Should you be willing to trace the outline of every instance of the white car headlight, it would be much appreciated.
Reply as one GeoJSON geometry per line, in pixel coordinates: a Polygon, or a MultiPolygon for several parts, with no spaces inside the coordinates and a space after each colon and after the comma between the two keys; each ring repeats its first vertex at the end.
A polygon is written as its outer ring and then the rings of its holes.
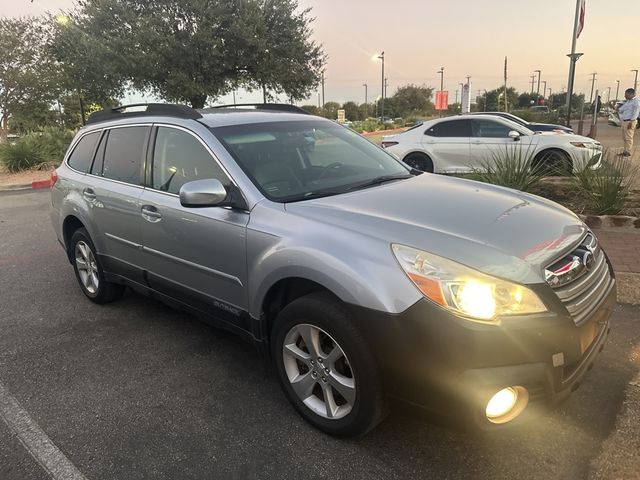
{"type": "Polygon", "coordinates": [[[500,316],[547,312],[546,307],[536,294],[526,287],[487,275],[448,259],[406,246],[393,244],[392,250],[401,267],[423,295],[441,306],[466,317],[487,322],[493,321],[500,316]]]}

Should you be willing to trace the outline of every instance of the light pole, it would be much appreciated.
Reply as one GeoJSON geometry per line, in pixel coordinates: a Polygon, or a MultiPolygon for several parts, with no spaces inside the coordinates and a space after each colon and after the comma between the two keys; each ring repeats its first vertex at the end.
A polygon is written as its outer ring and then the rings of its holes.
{"type": "Polygon", "coordinates": [[[548,88],[549,94],[549,108],[552,109],[553,107],[552,93],[552,89],[550,88],[548,88]]]}
{"type": "Polygon", "coordinates": [[[541,79],[541,70],[533,70],[535,71],[533,72],[538,74],[537,87],[537,91],[536,93],[539,98],[540,87],[541,79]]]}
{"type": "Polygon", "coordinates": [[[616,90],[616,95],[615,100],[617,103],[619,96],[619,92],[620,80],[616,80],[617,85],[616,90]]]}
{"type": "Polygon", "coordinates": [[[534,92],[535,78],[535,74],[530,76],[531,82],[531,94],[532,96],[534,92]]]}
{"type": "Polygon", "coordinates": [[[634,89],[635,90],[637,90],[638,78],[638,69],[632,69],[631,72],[635,72],[634,89]]]}
{"type": "Polygon", "coordinates": [[[541,83],[543,83],[543,87],[542,92],[543,92],[543,96],[544,98],[547,90],[546,84],[547,86],[547,82],[546,80],[541,83]]]}
{"type": "MultiPolygon", "coordinates": [[[[442,68],[436,73],[440,74],[441,78],[440,80],[441,80],[440,84],[441,88],[440,89],[441,95],[443,95],[443,88],[444,82],[443,84],[444,72],[444,67],[440,67],[442,68]]],[[[442,114],[442,110],[439,110],[439,115],[441,118],[442,114]]]]}
{"type": "Polygon", "coordinates": [[[368,116],[368,87],[367,83],[364,83],[363,85],[365,89],[365,115],[368,116]]]}
{"type": "Polygon", "coordinates": [[[379,54],[377,58],[381,60],[381,99],[380,114],[381,120],[384,116],[384,103],[385,97],[384,93],[385,87],[384,66],[385,60],[384,51],[382,51],[380,55],[379,54]]]}
{"type": "Polygon", "coordinates": [[[594,88],[596,77],[597,72],[594,72],[591,74],[592,78],[592,84],[591,88],[590,99],[589,103],[591,104],[593,101],[593,96],[594,88]]]}
{"type": "MultiPolygon", "coordinates": [[[[462,112],[462,100],[464,97],[463,93],[464,89],[464,83],[459,83],[460,89],[460,109],[462,112]]],[[[456,97],[456,104],[458,103],[456,97]]]]}

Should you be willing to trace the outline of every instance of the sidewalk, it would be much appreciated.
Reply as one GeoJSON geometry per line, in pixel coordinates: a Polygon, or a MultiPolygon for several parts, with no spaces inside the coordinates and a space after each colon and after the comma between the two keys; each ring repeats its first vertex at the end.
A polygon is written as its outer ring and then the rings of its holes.
{"type": "Polygon", "coordinates": [[[596,229],[594,232],[605,250],[616,272],[627,273],[635,273],[640,274],[640,232],[619,232],[611,230],[600,230],[596,229]]]}

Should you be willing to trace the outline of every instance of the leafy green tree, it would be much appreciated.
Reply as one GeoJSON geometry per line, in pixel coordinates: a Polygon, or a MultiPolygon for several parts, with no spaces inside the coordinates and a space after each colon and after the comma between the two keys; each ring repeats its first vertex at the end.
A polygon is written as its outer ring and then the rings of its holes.
{"type": "Polygon", "coordinates": [[[51,108],[50,102],[40,99],[32,99],[18,105],[13,110],[11,116],[8,121],[8,128],[11,133],[15,133],[21,135],[40,130],[46,127],[60,126],[60,112],[51,108]]]}
{"type": "Polygon", "coordinates": [[[389,98],[389,102],[385,101],[385,116],[398,116],[406,117],[420,115],[429,115],[434,113],[434,106],[431,99],[433,94],[433,88],[424,85],[418,86],[413,84],[409,84],[397,89],[393,96],[389,98]],[[390,105],[387,107],[387,102],[390,105]],[[387,113],[389,110],[389,115],[387,113]]]}
{"type": "Polygon", "coordinates": [[[345,111],[345,115],[346,119],[351,121],[355,121],[363,119],[360,115],[360,111],[358,106],[354,101],[349,101],[344,103],[342,107],[345,111]]]}
{"type": "Polygon", "coordinates": [[[21,112],[23,119],[28,110],[27,105],[36,105],[40,108],[55,97],[54,81],[55,73],[49,66],[48,58],[45,54],[44,41],[46,34],[46,30],[38,19],[26,17],[24,18],[0,18],[0,43],[2,50],[0,57],[0,141],[6,140],[9,118],[15,113],[21,112]]]}
{"type": "Polygon", "coordinates": [[[317,106],[313,105],[302,105],[301,108],[309,113],[313,115],[320,115],[320,110],[317,106]]]}
{"type": "Polygon", "coordinates": [[[372,114],[373,108],[371,104],[367,103],[368,104],[362,103],[364,104],[360,104],[358,108],[359,112],[359,118],[363,120],[367,119],[368,117],[372,116],[372,114]]]}
{"type": "Polygon", "coordinates": [[[323,109],[322,115],[326,118],[334,120],[337,119],[337,110],[340,109],[340,104],[336,102],[326,102],[323,109]]]}
{"type": "Polygon", "coordinates": [[[69,38],[58,51],[63,51],[59,58],[68,63],[70,56],[81,56],[69,70],[78,83],[84,83],[87,95],[98,100],[100,95],[111,97],[128,82],[136,89],[151,91],[161,97],[172,101],[187,102],[196,108],[204,107],[208,97],[215,98],[237,87],[262,88],[266,97],[281,93],[294,100],[304,98],[317,83],[325,58],[320,46],[310,40],[310,20],[307,10],[296,14],[297,1],[290,0],[84,0],[73,16],[71,32],[65,33],[69,38]],[[108,75],[107,87],[102,93],[92,89],[93,78],[82,77],[83,65],[93,65],[91,75],[108,75]],[[102,58],[102,67],[86,56],[102,58]],[[75,37],[79,46],[74,52],[70,43],[75,37]]]}
{"type": "MultiPolygon", "coordinates": [[[[486,92],[486,107],[485,111],[505,111],[504,103],[504,87],[500,87],[496,89],[486,92]]],[[[509,111],[513,110],[518,103],[518,94],[514,88],[512,87],[507,88],[507,102],[509,111]]]]}

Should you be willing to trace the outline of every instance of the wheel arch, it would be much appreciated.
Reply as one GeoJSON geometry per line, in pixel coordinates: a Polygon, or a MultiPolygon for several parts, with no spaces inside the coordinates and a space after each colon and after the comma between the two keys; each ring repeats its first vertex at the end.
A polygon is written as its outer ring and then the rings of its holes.
{"type": "Polygon", "coordinates": [[[436,171],[436,163],[432,154],[424,150],[423,150],[415,148],[403,154],[402,162],[405,163],[405,160],[410,156],[414,154],[418,154],[424,157],[429,161],[430,161],[432,169],[432,173],[436,171]]]}
{"type": "Polygon", "coordinates": [[[81,228],[86,228],[84,224],[77,216],[73,215],[68,215],[65,219],[63,223],[63,238],[66,252],[70,263],[74,262],[73,261],[72,254],[70,250],[70,246],[71,238],[74,232],[81,228]]]}

